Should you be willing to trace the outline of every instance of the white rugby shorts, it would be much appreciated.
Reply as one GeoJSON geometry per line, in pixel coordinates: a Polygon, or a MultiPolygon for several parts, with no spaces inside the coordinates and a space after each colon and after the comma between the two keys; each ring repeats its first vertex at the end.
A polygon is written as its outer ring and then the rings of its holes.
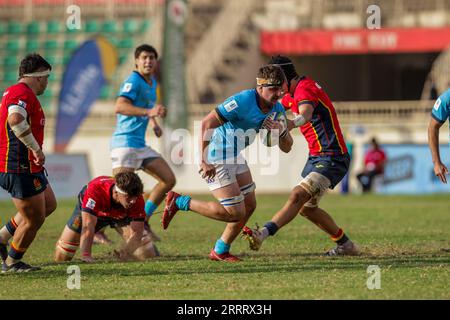
{"type": "Polygon", "coordinates": [[[237,181],[236,176],[244,173],[250,170],[245,160],[242,156],[237,156],[239,157],[232,159],[233,163],[228,163],[224,160],[225,163],[215,164],[214,165],[216,169],[216,174],[214,178],[205,179],[208,185],[209,190],[212,191],[229,185],[237,181]]]}
{"type": "Polygon", "coordinates": [[[154,158],[158,158],[162,156],[150,147],[148,146],[142,148],[132,148],[126,147],[111,149],[112,170],[113,169],[121,167],[133,168],[136,170],[141,169],[143,164],[144,160],[154,158]]]}

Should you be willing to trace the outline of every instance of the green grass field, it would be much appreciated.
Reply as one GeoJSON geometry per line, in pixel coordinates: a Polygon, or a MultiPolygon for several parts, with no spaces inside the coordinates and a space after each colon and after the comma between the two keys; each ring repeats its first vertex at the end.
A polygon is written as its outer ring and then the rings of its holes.
{"type": "MultiPolygon", "coordinates": [[[[330,195],[323,198],[322,207],[329,211],[351,238],[359,244],[364,252],[363,256],[331,258],[321,255],[334,244],[319,229],[302,217],[297,218],[274,237],[267,240],[259,252],[250,252],[244,239],[238,238],[232,246],[232,252],[245,260],[241,263],[231,264],[210,261],[206,258],[210,249],[222,231],[224,225],[192,213],[182,213],[174,219],[169,229],[164,232],[159,225],[160,214],[156,215],[151,219],[153,228],[162,239],[158,246],[162,256],[146,262],[117,263],[108,256],[113,247],[94,246],[94,255],[99,258],[96,264],[82,264],[77,255],[72,263],[56,264],[52,261],[55,242],[72,211],[75,201],[61,201],[57,210],[46,222],[25,257],[24,261],[42,266],[44,270],[28,274],[0,274],[0,299],[284,299],[450,299],[450,208],[449,195],[421,196],[348,196],[330,195]],[[67,289],[67,267],[71,265],[78,265],[81,270],[81,289],[67,289]],[[379,265],[381,272],[381,289],[368,290],[366,283],[369,276],[367,269],[369,265],[379,265]]],[[[286,200],[287,195],[258,196],[258,207],[250,222],[263,225],[286,200]]],[[[0,216],[3,225],[14,211],[12,202],[0,202],[0,216]]],[[[119,239],[110,228],[107,232],[118,245],[119,239]]]]}

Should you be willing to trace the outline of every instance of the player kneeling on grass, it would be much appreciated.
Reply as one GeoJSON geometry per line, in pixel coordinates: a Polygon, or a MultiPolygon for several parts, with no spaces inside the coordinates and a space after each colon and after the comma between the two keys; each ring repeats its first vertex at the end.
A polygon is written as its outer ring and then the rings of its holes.
{"type": "Polygon", "coordinates": [[[114,252],[115,256],[121,260],[142,260],[160,255],[158,250],[144,230],[144,221],[146,216],[144,208],[143,185],[138,175],[132,172],[122,172],[113,177],[101,176],[96,178],[83,187],[78,196],[78,202],[56,245],[55,256],[55,262],[71,261],[78,247],[81,246],[81,259],[85,262],[93,262],[92,254],[92,246],[95,232],[108,225],[115,228],[125,241],[124,247],[114,252]]]}

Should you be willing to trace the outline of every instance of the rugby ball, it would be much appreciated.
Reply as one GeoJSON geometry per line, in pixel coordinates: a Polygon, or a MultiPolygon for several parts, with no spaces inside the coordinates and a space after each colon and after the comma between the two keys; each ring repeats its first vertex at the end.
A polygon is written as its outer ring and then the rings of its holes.
{"type": "Polygon", "coordinates": [[[265,118],[267,119],[271,119],[271,120],[280,122],[282,125],[282,129],[281,131],[277,133],[270,130],[264,128],[264,121],[262,128],[261,128],[259,133],[260,133],[261,142],[266,146],[271,147],[279,144],[279,138],[287,129],[287,121],[285,116],[283,112],[277,112],[272,112],[265,118]]]}

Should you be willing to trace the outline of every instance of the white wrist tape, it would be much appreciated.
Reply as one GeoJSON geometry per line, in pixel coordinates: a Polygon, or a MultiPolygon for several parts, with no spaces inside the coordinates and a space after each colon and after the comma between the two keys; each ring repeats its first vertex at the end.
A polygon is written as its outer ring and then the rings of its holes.
{"type": "Polygon", "coordinates": [[[19,138],[23,133],[30,129],[30,127],[27,121],[25,119],[19,123],[15,125],[11,126],[11,128],[16,136],[19,138]]]}
{"type": "Polygon", "coordinates": [[[22,137],[18,137],[19,139],[26,147],[35,152],[39,151],[41,149],[35,138],[31,132],[30,133],[22,137]]]}
{"type": "Polygon", "coordinates": [[[300,115],[296,116],[293,120],[293,121],[296,127],[299,127],[305,124],[306,123],[306,119],[302,116],[304,115],[300,115]]]}
{"type": "Polygon", "coordinates": [[[8,116],[9,116],[14,113],[17,113],[21,115],[26,119],[28,115],[27,116],[27,112],[24,108],[17,105],[10,105],[8,108],[8,116]]]}

